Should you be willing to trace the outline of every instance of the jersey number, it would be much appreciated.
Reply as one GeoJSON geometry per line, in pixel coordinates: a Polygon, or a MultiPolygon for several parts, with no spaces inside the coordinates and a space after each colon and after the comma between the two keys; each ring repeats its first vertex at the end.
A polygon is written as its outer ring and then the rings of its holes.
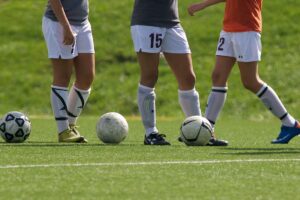
{"type": "Polygon", "coordinates": [[[155,34],[156,33],[151,33],[149,36],[151,40],[150,43],[150,47],[153,48],[154,48],[155,45],[155,48],[159,48],[162,44],[162,34],[157,33],[155,34]]]}
{"type": "Polygon", "coordinates": [[[221,37],[219,40],[218,50],[221,51],[225,50],[223,48],[223,46],[225,42],[225,38],[221,37]]]}

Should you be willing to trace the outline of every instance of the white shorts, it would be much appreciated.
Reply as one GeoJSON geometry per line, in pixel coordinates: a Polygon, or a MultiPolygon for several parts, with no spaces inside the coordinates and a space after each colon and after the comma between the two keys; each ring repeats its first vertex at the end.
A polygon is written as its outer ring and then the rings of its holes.
{"type": "Polygon", "coordinates": [[[261,42],[261,34],[258,32],[229,32],[221,31],[219,41],[217,48],[216,55],[221,56],[235,57],[238,62],[249,62],[260,61],[261,59],[261,53],[262,49],[261,42]]]}
{"type": "Polygon", "coordinates": [[[157,53],[161,52],[182,54],[191,53],[186,35],[182,27],[178,26],[170,28],[166,28],[150,26],[139,25],[131,26],[131,31],[132,39],[134,44],[134,48],[136,52],[157,53]]]}
{"type": "Polygon", "coordinates": [[[75,37],[75,43],[72,45],[63,45],[63,29],[60,23],[54,21],[48,18],[43,17],[42,28],[45,40],[47,45],[48,51],[48,57],[56,59],[60,58],[63,59],[72,59],[79,55],[77,53],[95,53],[92,32],[90,22],[83,26],[75,26],[71,25],[71,27],[75,37]]]}

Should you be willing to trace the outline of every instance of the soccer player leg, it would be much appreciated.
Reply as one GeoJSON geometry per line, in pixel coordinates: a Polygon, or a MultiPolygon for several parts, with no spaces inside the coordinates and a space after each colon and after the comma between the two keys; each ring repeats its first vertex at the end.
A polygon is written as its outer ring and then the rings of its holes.
{"type": "Polygon", "coordinates": [[[191,58],[191,54],[182,54],[164,53],[164,55],[167,61],[175,75],[177,80],[179,89],[178,92],[178,96],[180,105],[186,117],[198,115],[199,117],[201,114],[200,103],[199,99],[199,95],[196,89],[195,88],[195,78],[196,80],[195,74],[193,70],[191,58]]]}
{"type": "Polygon", "coordinates": [[[70,125],[75,125],[78,118],[87,101],[90,94],[91,89],[91,85],[93,81],[95,74],[95,69],[94,54],[90,53],[79,53],[77,57],[74,60],[75,69],[75,73],[76,77],[75,82],[70,92],[68,104],[69,112],[69,119],[70,125]]]}
{"type": "MultiPolygon", "coordinates": [[[[213,132],[217,120],[220,113],[225,103],[227,95],[227,81],[231,71],[235,63],[235,58],[231,57],[223,56],[216,55],[216,62],[212,75],[212,83],[213,85],[210,93],[208,99],[206,107],[205,116],[210,122],[213,128],[213,132]]],[[[213,146],[226,146],[228,145],[228,141],[222,140],[216,138],[215,131],[213,135],[213,136],[208,144],[208,145],[213,146]]]]}
{"type": "Polygon", "coordinates": [[[71,77],[72,71],[72,61],[70,60],[55,59],[51,59],[53,67],[53,81],[51,89],[51,103],[53,112],[56,120],[58,131],[58,133],[60,133],[68,129],[69,129],[68,116],[67,102],[69,93],[68,89],[68,85],[71,77]]]}
{"type": "Polygon", "coordinates": [[[158,72],[159,54],[147,53],[138,53],[138,58],[141,70],[141,74],[140,83],[138,87],[138,105],[142,120],[145,130],[145,134],[144,145],[169,145],[169,143],[163,139],[164,135],[159,134],[158,130],[156,126],[156,114],[155,99],[156,95],[155,94],[154,87],[158,77],[158,72]]]}
{"type": "Polygon", "coordinates": [[[289,114],[279,98],[276,93],[271,87],[266,84],[264,84],[261,88],[256,94],[267,108],[278,118],[280,119],[282,123],[281,130],[278,136],[275,140],[272,141],[272,143],[277,144],[285,144],[289,142],[292,138],[300,134],[300,124],[289,114]]]}
{"type": "Polygon", "coordinates": [[[295,119],[290,115],[288,113],[281,101],[275,92],[271,87],[266,85],[259,77],[258,70],[258,61],[260,61],[261,55],[261,45],[260,34],[255,32],[246,32],[237,34],[235,39],[239,44],[237,48],[237,58],[242,80],[244,87],[256,94],[261,100],[266,107],[278,118],[282,121],[282,125],[281,130],[277,139],[271,143],[287,143],[294,137],[300,133],[300,129],[296,127],[299,126],[295,119]]]}
{"type": "Polygon", "coordinates": [[[156,116],[155,99],[155,95],[154,88],[158,78],[158,73],[159,57],[162,43],[165,32],[164,28],[149,26],[144,26],[136,25],[131,27],[131,32],[132,38],[140,67],[140,82],[138,88],[138,92],[137,96],[139,109],[142,119],[145,130],[145,134],[144,145],[169,145],[170,143],[164,140],[164,135],[158,133],[156,125],[156,116]]]}
{"type": "Polygon", "coordinates": [[[181,26],[177,26],[172,28],[168,28],[163,42],[162,49],[165,57],[177,80],[179,89],[178,94],[179,98],[179,102],[184,113],[186,117],[197,115],[200,116],[201,114],[199,98],[199,95],[195,88],[195,83],[196,77],[193,68],[192,62],[191,53],[185,32],[181,26]]]}

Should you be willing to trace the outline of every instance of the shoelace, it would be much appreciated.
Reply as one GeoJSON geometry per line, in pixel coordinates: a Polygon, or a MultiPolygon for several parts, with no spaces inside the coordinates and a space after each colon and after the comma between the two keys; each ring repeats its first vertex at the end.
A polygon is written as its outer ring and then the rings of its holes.
{"type": "Polygon", "coordinates": [[[165,137],[167,136],[165,134],[161,134],[157,133],[158,134],[152,134],[155,135],[154,137],[159,140],[163,140],[164,136],[165,137]]]}
{"type": "Polygon", "coordinates": [[[74,130],[72,131],[76,133],[76,135],[79,134],[77,130],[77,129],[80,127],[76,125],[72,125],[70,126],[71,130],[74,130]]]}

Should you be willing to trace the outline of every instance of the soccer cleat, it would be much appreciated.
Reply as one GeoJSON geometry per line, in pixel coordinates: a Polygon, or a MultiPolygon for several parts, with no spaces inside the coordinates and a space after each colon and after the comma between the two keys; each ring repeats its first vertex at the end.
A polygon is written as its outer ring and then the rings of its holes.
{"type": "MultiPolygon", "coordinates": [[[[228,141],[224,140],[221,140],[217,139],[213,136],[209,141],[207,145],[205,146],[228,146],[229,142],[228,144],[228,141]]],[[[179,136],[178,139],[179,142],[183,142],[182,138],[179,136]]]]}
{"type": "Polygon", "coordinates": [[[295,125],[292,127],[285,126],[283,125],[281,126],[281,130],[277,138],[277,139],[271,141],[272,144],[285,144],[289,143],[290,140],[296,136],[300,134],[300,124],[299,122],[295,122],[295,125]]]}
{"type": "Polygon", "coordinates": [[[228,144],[228,141],[219,139],[217,139],[214,133],[213,133],[211,138],[208,143],[207,146],[228,146],[229,142],[228,144]]]}
{"type": "Polygon", "coordinates": [[[73,143],[84,143],[85,138],[75,133],[70,129],[66,129],[66,130],[60,133],[59,133],[58,137],[58,141],[60,142],[73,143]]]}
{"type": "Polygon", "coordinates": [[[86,143],[89,141],[86,139],[82,136],[81,136],[79,130],[78,132],[78,127],[80,127],[73,124],[70,124],[69,126],[72,131],[77,135],[83,137],[85,139],[80,143],[86,143]]]}
{"type": "Polygon", "coordinates": [[[181,137],[180,135],[178,138],[179,143],[180,142],[184,142],[183,141],[181,137]]]}
{"type": "Polygon", "coordinates": [[[144,143],[144,145],[170,145],[170,143],[165,140],[164,137],[166,137],[166,135],[157,133],[153,132],[155,133],[151,133],[149,136],[145,136],[144,143]]]}

